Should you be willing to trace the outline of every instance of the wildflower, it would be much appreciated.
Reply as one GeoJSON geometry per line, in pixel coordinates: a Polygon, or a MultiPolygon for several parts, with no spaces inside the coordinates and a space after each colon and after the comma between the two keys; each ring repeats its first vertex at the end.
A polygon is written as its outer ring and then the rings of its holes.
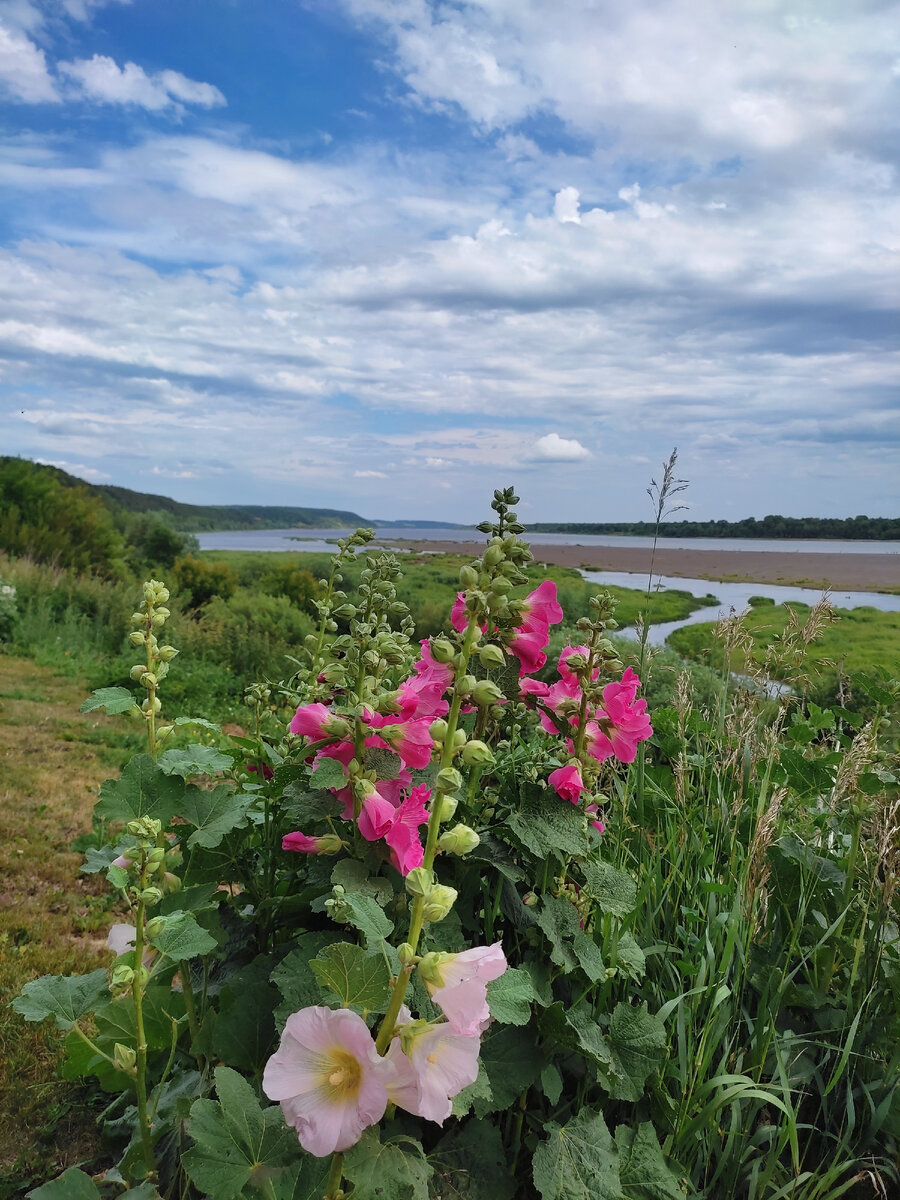
{"type": "Polygon", "coordinates": [[[520,625],[516,627],[509,645],[510,651],[521,660],[521,674],[531,674],[546,664],[545,650],[549,640],[549,626],[563,620],[563,611],[558,602],[556,584],[551,580],[544,580],[522,603],[522,617],[520,625]]]}
{"type": "Polygon", "coordinates": [[[570,764],[556,770],[550,774],[548,781],[560,797],[577,804],[581,793],[585,788],[578,765],[570,764]]]}
{"type": "Polygon", "coordinates": [[[398,808],[375,790],[363,799],[359,818],[357,822],[360,832],[366,840],[371,841],[381,840],[390,829],[394,821],[398,808]]]}
{"type": "Polygon", "coordinates": [[[433,740],[430,734],[431,719],[427,718],[411,720],[401,724],[393,724],[377,725],[383,718],[373,717],[370,723],[380,729],[380,736],[388,746],[398,754],[405,765],[413,769],[422,769],[430,763],[433,747],[433,740]]]}
{"type": "MultiPolygon", "coordinates": [[[[407,1112],[441,1124],[452,1114],[452,1098],[477,1079],[480,1037],[455,1033],[447,1023],[424,1023],[412,1022],[391,1044],[386,1057],[396,1068],[396,1081],[389,1086],[390,1099],[407,1112]]],[[[408,1009],[401,1011],[401,1019],[404,1014],[409,1018],[408,1009]]]]}
{"type": "Polygon", "coordinates": [[[388,1102],[387,1085],[396,1078],[397,1066],[378,1055],[372,1035],[362,1017],[348,1009],[333,1010],[322,1006],[310,1006],[290,1015],[286,1023],[278,1050],[267,1061],[263,1076],[263,1090],[271,1100],[280,1102],[286,1123],[296,1129],[301,1146],[317,1158],[345,1150],[357,1142],[363,1130],[381,1120],[388,1102]]]}
{"type": "Polygon", "coordinates": [[[412,789],[396,810],[391,826],[384,836],[385,841],[392,851],[392,862],[404,877],[412,870],[422,865],[424,854],[418,829],[429,821],[428,812],[425,806],[432,792],[424,785],[420,785],[412,789]]]}
{"type": "Polygon", "coordinates": [[[318,702],[299,706],[296,711],[290,723],[290,732],[307,738],[314,741],[322,739],[328,736],[324,724],[332,718],[330,710],[323,704],[318,702]]]}
{"type": "Polygon", "coordinates": [[[433,953],[425,956],[418,967],[433,1000],[441,1009],[455,1033],[470,1036],[480,1033],[490,1021],[490,1013],[487,1003],[487,983],[501,976],[506,970],[508,965],[499,942],[489,947],[475,947],[459,954],[433,953]]]}

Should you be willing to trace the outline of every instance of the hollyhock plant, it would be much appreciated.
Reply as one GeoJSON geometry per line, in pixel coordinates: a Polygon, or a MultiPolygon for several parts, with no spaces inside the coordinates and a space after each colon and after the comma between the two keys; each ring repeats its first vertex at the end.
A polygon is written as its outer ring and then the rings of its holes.
{"type": "Polygon", "coordinates": [[[491,946],[474,947],[458,954],[435,952],[425,956],[420,964],[419,969],[433,1000],[441,1009],[454,1032],[470,1036],[480,1033],[491,1019],[487,1001],[487,983],[501,976],[508,966],[501,944],[497,942],[491,946]]]}
{"type": "Polygon", "coordinates": [[[305,737],[311,740],[319,740],[329,736],[325,728],[326,723],[334,716],[324,704],[317,702],[299,706],[291,720],[289,728],[291,733],[305,737]]]}
{"type": "Polygon", "coordinates": [[[349,1148],[358,1141],[364,1129],[380,1121],[388,1102],[388,1085],[396,1078],[397,1066],[378,1055],[372,1035],[362,1017],[348,1009],[333,1010],[323,1006],[311,1006],[292,1014],[287,1019],[278,1050],[267,1060],[262,1079],[263,1092],[272,1100],[280,1102],[286,1123],[295,1129],[302,1147],[314,1156],[323,1157],[349,1148]]]}
{"type": "Polygon", "coordinates": [[[393,1040],[386,1056],[396,1068],[396,1081],[388,1086],[390,1100],[406,1111],[441,1125],[452,1113],[452,1099],[477,1079],[480,1038],[457,1033],[446,1023],[412,1023],[408,1009],[401,1009],[400,1022],[406,1025],[400,1037],[393,1040]]]}

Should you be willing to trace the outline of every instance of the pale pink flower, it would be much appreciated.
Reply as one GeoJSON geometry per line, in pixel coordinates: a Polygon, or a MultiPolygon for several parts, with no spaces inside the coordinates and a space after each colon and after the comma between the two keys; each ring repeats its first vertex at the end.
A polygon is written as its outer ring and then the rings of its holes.
{"type": "Polygon", "coordinates": [[[128,923],[116,923],[108,930],[107,941],[108,947],[118,956],[135,949],[136,927],[128,923]]]}
{"type": "Polygon", "coordinates": [[[395,1038],[388,1050],[387,1057],[396,1067],[396,1081],[388,1087],[390,1099],[407,1112],[441,1124],[452,1114],[452,1098],[477,1079],[480,1037],[455,1033],[447,1023],[431,1024],[405,1037],[406,1051],[401,1050],[401,1038],[395,1038]]]}
{"type": "Polygon", "coordinates": [[[378,1055],[372,1035],[362,1017],[348,1009],[333,1010],[322,1006],[310,1006],[288,1017],[278,1049],[266,1063],[261,1086],[271,1100],[280,1102],[286,1123],[294,1128],[304,1149],[318,1158],[348,1149],[358,1141],[364,1129],[380,1121],[388,1102],[387,1086],[396,1078],[396,1067],[378,1055]]]}
{"type": "Polygon", "coordinates": [[[490,1011],[487,1003],[487,983],[479,978],[469,978],[451,986],[437,988],[432,995],[433,1000],[443,1013],[451,1030],[458,1034],[469,1037],[475,1037],[486,1029],[491,1019],[490,1011]]]}
{"type": "Polygon", "coordinates": [[[290,723],[290,732],[307,738],[311,740],[319,740],[328,736],[325,726],[325,722],[332,718],[332,713],[323,703],[311,703],[298,707],[290,723]]]}
{"type": "Polygon", "coordinates": [[[441,1009],[455,1033],[472,1036],[481,1032],[491,1019],[486,999],[488,982],[500,977],[506,970],[508,965],[500,942],[488,947],[475,947],[458,954],[437,954],[424,960],[422,973],[433,1000],[441,1009]]]}
{"type": "Polygon", "coordinates": [[[556,770],[550,774],[548,781],[560,797],[570,801],[574,804],[578,803],[581,792],[586,790],[578,767],[572,763],[556,770]]]}

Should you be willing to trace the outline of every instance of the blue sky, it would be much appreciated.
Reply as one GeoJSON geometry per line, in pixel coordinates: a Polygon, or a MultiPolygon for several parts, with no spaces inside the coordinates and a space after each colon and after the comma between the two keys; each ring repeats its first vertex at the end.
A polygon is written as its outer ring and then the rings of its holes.
{"type": "Polygon", "coordinates": [[[866,0],[451,0],[0,0],[0,450],[60,465],[80,476],[199,502],[287,503],[351,507],[367,516],[480,519],[494,487],[515,482],[526,520],[636,520],[649,514],[646,484],[675,444],[692,516],[897,514],[900,497],[898,103],[900,88],[900,4],[866,0]]]}

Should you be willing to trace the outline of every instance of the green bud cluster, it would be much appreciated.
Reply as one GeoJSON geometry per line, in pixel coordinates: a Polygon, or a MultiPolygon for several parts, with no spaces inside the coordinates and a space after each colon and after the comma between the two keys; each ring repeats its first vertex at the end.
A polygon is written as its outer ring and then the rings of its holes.
{"type": "Polygon", "coordinates": [[[159,745],[172,730],[172,726],[157,726],[156,719],[162,708],[157,692],[160,684],[168,673],[170,663],[179,652],[175,647],[167,644],[160,646],[156,633],[165,623],[171,614],[165,603],[170,597],[169,589],[161,581],[150,579],[143,584],[143,597],[139,607],[132,615],[132,622],[136,627],[129,636],[130,644],[136,648],[144,646],[146,656],[145,662],[132,665],[129,674],[131,679],[147,690],[147,696],[140,705],[136,705],[131,709],[135,715],[143,717],[148,722],[148,740],[151,753],[155,753],[159,745]]]}

